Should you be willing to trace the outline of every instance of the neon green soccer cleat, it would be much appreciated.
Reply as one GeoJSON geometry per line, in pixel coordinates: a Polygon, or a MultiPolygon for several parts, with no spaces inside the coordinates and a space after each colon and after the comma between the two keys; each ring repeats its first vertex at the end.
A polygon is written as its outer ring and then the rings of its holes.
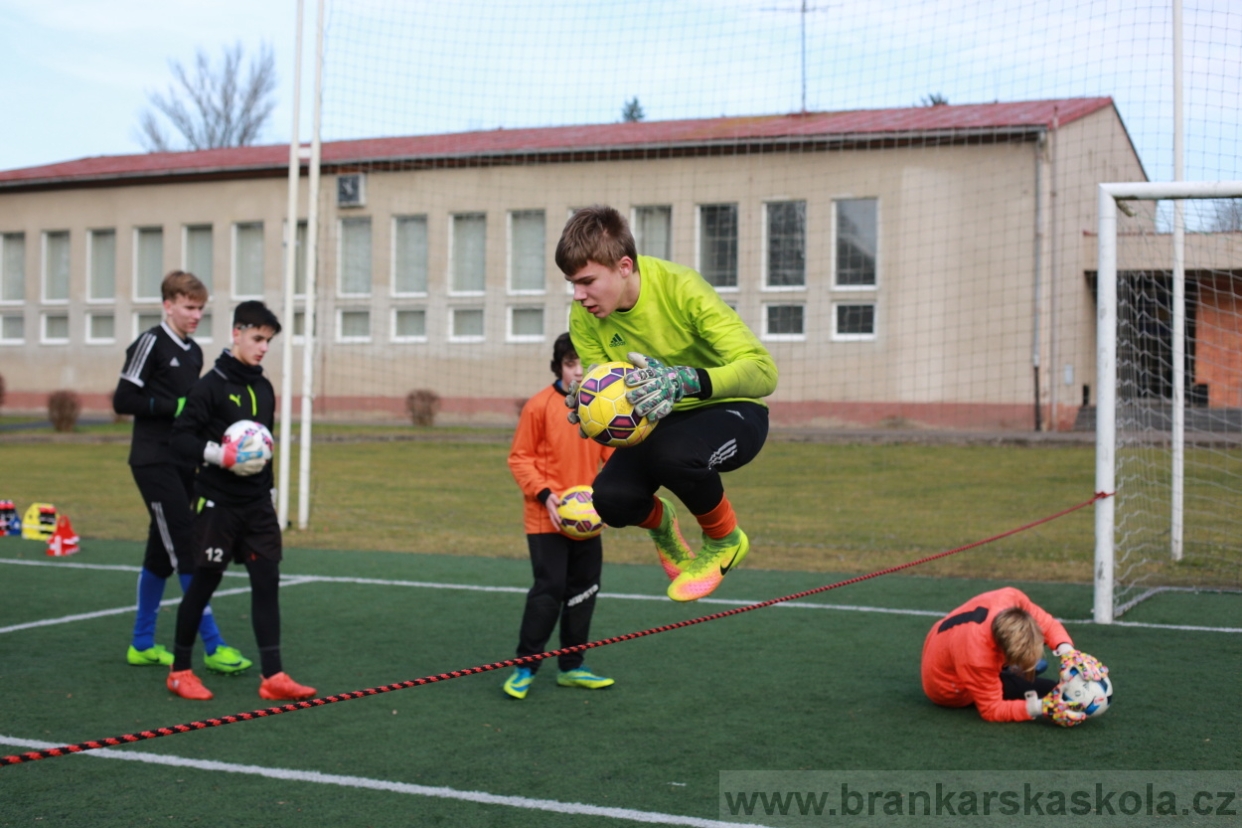
{"type": "Polygon", "coordinates": [[[695,554],[689,547],[681,533],[675,508],[669,500],[662,497],[658,499],[663,503],[663,514],[660,527],[648,531],[656,546],[660,562],[670,580],[676,579],[681,573],[687,563],[695,558],[695,554]]]}
{"type": "Polygon", "coordinates": [[[136,666],[172,666],[174,659],[173,653],[169,652],[163,645],[156,644],[145,650],[140,651],[131,645],[128,649],[126,659],[128,664],[136,666]]]}
{"type": "Polygon", "coordinates": [[[527,667],[519,665],[504,683],[502,687],[505,693],[516,699],[524,699],[528,693],[535,674],[527,667]]]}
{"type": "Polygon", "coordinates": [[[672,600],[683,602],[698,600],[708,595],[717,588],[724,576],[745,558],[749,550],[749,540],[741,528],[736,528],[723,539],[704,538],[703,545],[695,559],[688,564],[668,588],[667,593],[672,600]]]}
{"type": "Polygon", "coordinates": [[[596,675],[584,666],[570,671],[563,671],[558,674],[557,684],[562,687],[575,687],[594,690],[604,688],[615,684],[614,679],[596,675]]]}
{"type": "Polygon", "coordinates": [[[204,657],[204,664],[208,670],[220,673],[234,675],[239,674],[251,667],[253,662],[245,657],[235,648],[225,645],[220,645],[215,652],[204,657]]]}

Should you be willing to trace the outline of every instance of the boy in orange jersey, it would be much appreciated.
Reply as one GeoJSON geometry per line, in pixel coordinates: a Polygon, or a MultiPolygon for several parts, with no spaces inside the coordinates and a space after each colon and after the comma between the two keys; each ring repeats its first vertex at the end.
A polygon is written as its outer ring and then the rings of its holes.
{"type": "MultiPolygon", "coordinates": [[[[593,441],[579,439],[577,427],[566,421],[563,401],[569,387],[581,380],[583,369],[567,332],[555,340],[551,368],[557,379],[524,404],[508,460],[511,471],[525,497],[524,522],[535,581],[527,596],[516,653],[520,657],[542,653],[559,619],[562,649],[587,642],[602,567],[602,543],[600,537],[577,541],[560,532],[559,494],[573,486],[590,484],[613,450],[593,441]]],[[[597,689],[613,685],[613,679],[595,675],[584,666],[581,652],[559,656],[559,686],[597,689]]],[[[518,667],[502,687],[512,698],[525,699],[540,662],[518,667]]]]}
{"type": "Polygon", "coordinates": [[[1099,680],[1109,671],[1098,660],[1076,649],[1063,625],[1016,588],[1007,587],[975,596],[933,625],[924,642],[921,670],[924,693],[935,703],[946,707],[964,707],[974,703],[986,721],[1026,721],[1047,717],[1060,726],[1071,727],[1086,720],[1086,713],[1061,699],[1060,688],[1074,669],[1088,679],[1099,680]],[[1061,659],[1060,683],[1036,677],[1045,644],[1061,659]]]}

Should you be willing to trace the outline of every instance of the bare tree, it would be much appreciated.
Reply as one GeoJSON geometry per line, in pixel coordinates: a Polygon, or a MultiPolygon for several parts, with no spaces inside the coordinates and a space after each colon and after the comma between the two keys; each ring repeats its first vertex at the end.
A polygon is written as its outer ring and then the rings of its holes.
{"type": "Polygon", "coordinates": [[[1209,220],[1209,229],[1214,232],[1231,232],[1242,231],[1242,199],[1219,199],[1213,201],[1213,214],[1209,220]]]}
{"type": "Polygon", "coordinates": [[[931,107],[948,105],[949,101],[942,93],[934,92],[922,98],[921,102],[923,106],[931,107]]]}
{"type": "Polygon", "coordinates": [[[624,104],[622,112],[622,120],[625,122],[639,122],[644,120],[646,115],[636,95],[635,97],[624,104]]]}
{"type": "Polygon", "coordinates": [[[198,50],[192,71],[178,61],[170,61],[169,65],[175,80],[165,95],[150,93],[150,107],[140,114],[138,139],[149,152],[175,151],[186,148],[194,150],[249,145],[255,142],[274,109],[273,94],[277,83],[274,54],[269,44],[262,43],[258,56],[249,62],[248,70],[243,74],[243,49],[240,42],[224,49],[222,62],[214,67],[205,51],[198,50]],[[161,114],[184,141],[184,147],[170,139],[162,126],[161,114]]]}

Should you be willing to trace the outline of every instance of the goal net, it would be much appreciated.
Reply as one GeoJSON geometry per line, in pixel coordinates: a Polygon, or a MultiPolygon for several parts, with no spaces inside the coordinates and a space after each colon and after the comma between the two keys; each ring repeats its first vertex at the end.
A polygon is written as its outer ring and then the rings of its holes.
{"type": "Polygon", "coordinates": [[[1101,186],[1099,243],[1100,381],[1097,478],[1101,491],[1115,491],[1114,499],[1100,502],[1097,527],[1097,620],[1109,621],[1158,592],[1205,588],[1242,588],[1242,211],[1242,183],[1202,184],[1118,184],[1101,186]],[[1115,364],[1115,383],[1110,383],[1105,366],[1115,364]],[[1180,224],[1185,230],[1180,245],[1173,230],[1180,224]]]}

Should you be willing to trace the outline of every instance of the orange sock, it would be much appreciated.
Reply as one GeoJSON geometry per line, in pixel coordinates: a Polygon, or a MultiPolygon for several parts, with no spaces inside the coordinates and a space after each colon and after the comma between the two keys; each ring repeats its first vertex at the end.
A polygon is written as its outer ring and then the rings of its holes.
{"type": "Polygon", "coordinates": [[[707,513],[695,516],[705,534],[711,539],[721,539],[731,533],[737,526],[737,517],[726,495],[717,506],[707,513]]]}
{"type": "Polygon", "coordinates": [[[658,529],[662,521],[664,511],[662,501],[657,497],[653,497],[653,507],[650,513],[643,521],[638,524],[640,528],[649,529],[658,529]]]}

